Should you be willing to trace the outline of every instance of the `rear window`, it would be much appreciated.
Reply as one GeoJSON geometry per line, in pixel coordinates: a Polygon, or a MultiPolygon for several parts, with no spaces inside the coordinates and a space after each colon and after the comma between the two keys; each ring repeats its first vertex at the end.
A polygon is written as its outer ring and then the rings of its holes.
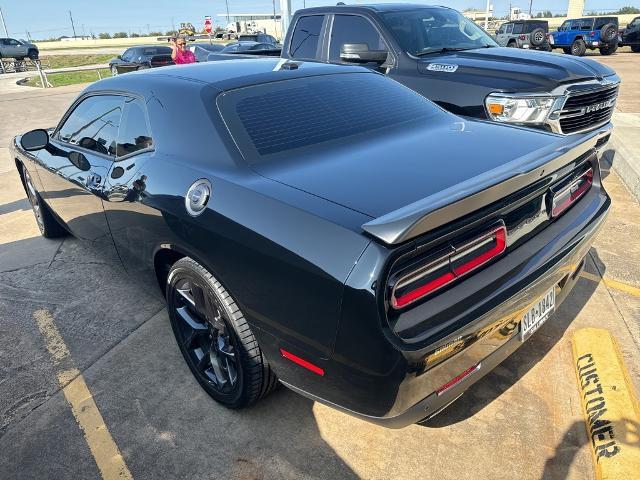
{"type": "Polygon", "coordinates": [[[296,79],[254,86],[228,92],[218,97],[218,106],[231,134],[248,162],[254,164],[288,151],[305,149],[314,146],[344,143],[347,138],[355,140],[375,131],[375,135],[382,135],[389,132],[390,127],[399,126],[406,127],[442,113],[440,109],[415,92],[379,75],[368,73],[350,73],[296,79]]]}
{"type": "Polygon", "coordinates": [[[142,53],[141,54],[145,56],[149,56],[165,54],[171,54],[172,50],[168,47],[147,47],[142,49],[142,53]]]}
{"type": "Polygon", "coordinates": [[[530,33],[534,30],[538,28],[542,28],[545,32],[548,32],[548,23],[546,22],[531,22],[526,24],[525,25],[525,33],[530,33]]]}
{"type": "Polygon", "coordinates": [[[514,24],[512,33],[515,34],[521,34],[524,30],[524,25],[521,23],[518,23],[514,24]]]}

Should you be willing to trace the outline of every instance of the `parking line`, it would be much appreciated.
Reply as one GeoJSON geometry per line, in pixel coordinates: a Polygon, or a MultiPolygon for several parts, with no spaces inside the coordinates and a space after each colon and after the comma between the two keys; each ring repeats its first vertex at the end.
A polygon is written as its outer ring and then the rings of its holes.
{"type": "Polygon", "coordinates": [[[102,476],[106,480],[116,479],[125,480],[133,478],[97,407],[81,373],[74,365],[68,349],[57,328],[50,313],[46,310],[36,310],[33,315],[39,329],[45,341],[46,347],[50,354],[57,371],[57,379],[70,406],[77,422],[82,430],[83,434],[102,476]]]}
{"type": "Polygon", "coordinates": [[[610,279],[601,277],[584,271],[580,273],[580,276],[586,279],[596,282],[602,281],[605,285],[612,288],[629,294],[635,296],[640,297],[640,288],[629,285],[625,283],[610,279]]]}
{"type": "Polygon", "coordinates": [[[640,470],[640,406],[620,351],[612,335],[606,329],[592,328],[586,328],[575,331],[572,340],[574,362],[588,437],[598,480],[628,479],[637,478],[637,474],[640,470]]]}

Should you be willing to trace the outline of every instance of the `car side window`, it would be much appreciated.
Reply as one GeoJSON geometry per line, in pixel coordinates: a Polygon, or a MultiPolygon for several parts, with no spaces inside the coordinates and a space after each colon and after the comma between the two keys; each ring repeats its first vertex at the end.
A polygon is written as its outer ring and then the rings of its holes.
{"type": "Polygon", "coordinates": [[[496,32],[496,34],[504,34],[505,28],[504,24],[503,26],[502,24],[496,32]]]}
{"type": "Polygon", "coordinates": [[[296,23],[295,28],[289,48],[289,53],[292,58],[307,59],[315,59],[317,55],[320,35],[324,19],[324,15],[301,16],[296,23]]]}
{"type": "Polygon", "coordinates": [[[125,51],[121,58],[125,61],[131,61],[134,55],[135,51],[135,49],[129,49],[125,51]]]}
{"type": "Polygon", "coordinates": [[[508,24],[506,27],[505,33],[507,34],[511,34],[513,29],[514,24],[508,24]]]}
{"type": "Polygon", "coordinates": [[[124,109],[119,131],[116,149],[116,156],[121,157],[126,156],[141,150],[152,148],[153,141],[144,103],[141,100],[132,98],[124,98],[124,109]]]}
{"type": "Polygon", "coordinates": [[[14,39],[8,39],[7,44],[11,46],[17,46],[21,44],[16,40],[14,39]]]}
{"type": "Polygon", "coordinates": [[[366,44],[369,50],[389,50],[383,38],[369,20],[363,17],[355,15],[335,15],[331,32],[331,39],[329,51],[329,60],[332,62],[341,62],[341,55],[342,47],[346,44],[366,44]]]}
{"type": "Polygon", "coordinates": [[[521,34],[523,31],[523,27],[525,26],[521,23],[519,24],[514,24],[512,33],[515,34],[521,34]]]}
{"type": "Polygon", "coordinates": [[[123,97],[104,95],[89,96],[79,104],[66,119],[64,123],[58,130],[55,137],[58,141],[114,157],[116,156],[116,144],[123,106],[123,97]]]}

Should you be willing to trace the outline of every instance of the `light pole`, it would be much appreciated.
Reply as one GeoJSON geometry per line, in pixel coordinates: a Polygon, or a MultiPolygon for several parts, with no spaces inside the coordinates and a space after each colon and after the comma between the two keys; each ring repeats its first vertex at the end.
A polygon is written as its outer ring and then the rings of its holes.
{"type": "Polygon", "coordinates": [[[73,37],[76,38],[76,33],[75,28],[71,11],[69,9],[69,14],[71,22],[73,33],[73,37]]]}
{"type": "Polygon", "coordinates": [[[487,0],[486,5],[485,16],[484,29],[487,30],[488,28],[489,17],[490,5],[490,0],[487,0]]]}
{"type": "Polygon", "coordinates": [[[2,23],[4,29],[5,35],[5,37],[9,37],[8,32],[4,18],[3,13],[2,15],[2,10],[0,7],[0,19],[2,23]]]}

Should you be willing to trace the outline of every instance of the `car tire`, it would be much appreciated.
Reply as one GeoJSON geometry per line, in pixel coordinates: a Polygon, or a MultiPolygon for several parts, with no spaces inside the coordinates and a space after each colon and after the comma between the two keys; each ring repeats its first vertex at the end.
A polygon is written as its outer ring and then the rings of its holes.
{"type": "Polygon", "coordinates": [[[32,60],[38,60],[39,56],[39,52],[38,51],[34,49],[30,49],[28,52],[28,58],[32,60]]]}
{"type": "Polygon", "coordinates": [[[606,46],[599,48],[601,55],[611,55],[616,52],[618,48],[618,44],[610,44],[606,46]]]}
{"type": "Polygon", "coordinates": [[[630,47],[632,51],[632,52],[636,53],[640,53],[640,45],[634,45],[630,47]]]}
{"type": "Polygon", "coordinates": [[[31,205],[38,227],[42,236],[46,238],[56,238],[66,236],[68,232],[64,229],[53,215],[37,191],[34,185],[31,177],[27,169],[23,165],[22,172],[23,185],[26,191],[28,200],[31,205]]]}
{"type": "Polygon", "coordinates": [[[546,33],[543,28],[534,28],[530,34],[529,39],[531,45],[535,47],[541,46],[545,43],[546,39],[546,33]]]}
{"type": "Polygon", "coordinates": [[[570,54],[572,53],[571,48],[572,47],[562,47],[563,52],[566,54],[570,54]]]}
{"type": "Polygon", "coordinates": [[[510,48],[517,48],[517,43],[514,41],[510,41],[509,43],[508,41],[507,47],[510,48]]]}
{"type": "Polygon", "coordinates": [[[267,395],[277,386],[277,378],[265,358],[242,312],[233,298],[217,279],[201,265],[189,257],[183,257],[170,268],[166,286],[166,299],[172,328],[180,350],[192,373],[203,388],[214,400],[231,409],[237,409],[249,406],[267,395]]]}
{"type": "Polygon", "coordinates": [[[583,39],[575,39],[571,47],[571,54],[575,56],[583,56],[586,52],[586,45],[583,39]]]}
{"type": "Polygon", "coordinates": [[[612,43],[616,41],[618,36],[618,29],[615,24],[610,23],[603,26],[600,31],[600,37],[603,42],[608,43],[612,43]]]}
{"type": "Polygon", "coordinates": [[[110,68],[112,76],[118,76],[119,73],[118,72],[116,65],[112,65],[110,68]]]}

